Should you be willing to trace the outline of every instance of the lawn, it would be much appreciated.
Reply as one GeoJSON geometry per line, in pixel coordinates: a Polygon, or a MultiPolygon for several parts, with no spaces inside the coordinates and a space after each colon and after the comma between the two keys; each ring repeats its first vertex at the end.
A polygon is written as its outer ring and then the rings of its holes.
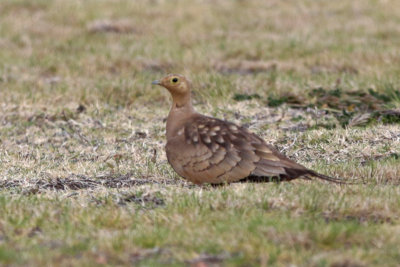
{"type": "Polygon", "coordinates": [[[208,266],[399,266],[400,260],[400,4],[395,0],[314,1],[310,0],[264,1],[248,0],[189,1],[71,0],[1,0],[0,5],[0,266],[208,266]],[[316,180],[299,180],[283,183],[240,183],[217,187],[193,185],[180,178],[168,164],[165,154],[165,119],[171,105],[167,90],[150,84],[168,73],[182,73],[192,80],[194,105],[199,112],[243,125],[273,144],[285,155],[318,172],[352,181],[353,185],[339,185],[316,180]]]}

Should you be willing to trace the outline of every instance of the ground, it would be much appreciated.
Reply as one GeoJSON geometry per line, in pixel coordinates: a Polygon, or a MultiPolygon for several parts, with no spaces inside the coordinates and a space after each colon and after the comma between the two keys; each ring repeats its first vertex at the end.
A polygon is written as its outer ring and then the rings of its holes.
{"type": "Polygon", "coordinates": [[[400,55],[400,5],[397,0],[303,1],[189,1],[1,0],[0,8],[0,266],[94,266],[136,265],[207,266],[398,266],[400,259],[400,55]],[[164,151],[165,139],[165,122],[171,99],[163,88],[150,83],[168,73],[182,73],[192,80],[194,105],[199,112],[238,123],[257,133],[289,157],[319,172],[351,181],[353,185],[340,185],[314,180],[301,180],[285,183],[235,184],[218,187],[192,185],[179,177],[167,163],[164,151]]]}

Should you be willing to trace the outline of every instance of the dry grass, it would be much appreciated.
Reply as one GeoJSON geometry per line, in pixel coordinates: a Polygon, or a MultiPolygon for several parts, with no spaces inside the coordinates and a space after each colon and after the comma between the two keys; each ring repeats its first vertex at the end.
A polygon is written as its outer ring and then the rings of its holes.
{"type": "Polygon", "coordinates": [[[399,57],[400,6],[395,0],[375,1],[227,1],[119,1],[3,0],[0,4],[0,212],[0,265],[62,266],[171,265],[347,266],[397,266],[399,261],[400,178],[399,57]],[[234,184],[216,188],[194,186],[180,179],[167,164],[164,152],[164,125],[169,106],[169,96],[163,89],[151,87],[151,81],[169,72],[182,73],[190,77],[195,88],[195,106],[199,111],[244,125],[278,147],[283,153],[320,172],[358,181],[359,185],[341,186],[312,181],[300,181],[278,184],[234,184]]]}

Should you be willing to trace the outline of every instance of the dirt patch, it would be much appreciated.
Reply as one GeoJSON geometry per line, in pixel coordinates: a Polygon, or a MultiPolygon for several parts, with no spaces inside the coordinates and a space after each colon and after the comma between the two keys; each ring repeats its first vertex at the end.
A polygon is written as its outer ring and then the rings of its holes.
{"type": "Polygon", "coordinates": [[[128,203],[134,203],[146,208],[153,208],[163,206],[165,205],[165,201],[162,197],[157,195],[158,194],[147,194],[143,195],[139,194],[130,194],[132,195],[127,195],[121,198],[118,203],[121,205],[125,205],[128,203]]]}
{"type": "Polygon", "coordinates": [[[106,32],[115,33],[124,33],[122,34],[131,33],[136,33],[139,31],[127,20],[96,20],[89,23],[88,22],[87,28],[88,32],[93,33],[108,33],[106,32]]]}
{"type": "Polygon", "coordinates": [[[332,89],[326,89],[319,87],[320,88],[315,88],[310,91],[309,95],[311,98],[310,104],[320,107],[327,107],[339,110],[353,111],[357,109],[361,111],[366,111],[381,110],[384,104],[391,102],[394,96],[400,97],[400,92],[396,91],[383,93],[380,93],[372,89],[368,89],[367,91],[361,90],[357,90],[347,91],[343,90],[339,87],[332,89]]]}
{"type": "Polygon", "coordinates": [[[214,254],[216,255],[208,254],[203,254],[199,255],[199,256],[187,261],[188,264],[193,267],[197,267],[214,266],[220,266],[220,265],[224,260],[228,259],[232,256],[231,255],[227,253],[223,253],[219,254],[214,254]]]}
{"type": "Polygon", "coordinates": [[[138,59],[136,63],[140,68],[138,69],[143,71],[143,70],[147,71],[163,73],[168,73],[169,71],[170,70],[174,68],[174,64],[171,62],[167,61],[163,61],[151,59],[138,59]]]}
{"type": "Polygon", "coordinates": [[[154,248],[148,249],[144,249],[130,254],[130,261],[133,263],[137,263],[148,258],[156,256],[160,256],[162,254],[164,255],[169,254],[169,250],[156,247],[154,248]]]}
{"type": "Polygon", "coordinates": [[[366,265],[359,262],[353,261],[355,260],[346,259],[344,260],[338,260],[331,264],[330,267],[362,267],[366,266],[366,265]]]}
{"type": "Polygon", "coordinates": [[[362,165],[366,165],[372,162],[374,162],[382,160],[387,160],[391,159],[398,160],[400,159],[400,153],[386,153],[384,154],[378,154],[372,155],[368,157],[362,157],[363,160],[359,163],[362,165]]]}
{"type": "Polygon", "coordinates": [[[132,178],[132,174],[127,174],[125,175],[107,175],[90,178],[84,175],[73,175],[63,178],[61,177],[45,179],[41,178],[25,180],[8,180],[0,181],[0,189],[21,188],[29,189],[26,193],[37,193],[40,189],[61,190],[74,190],[87,189],[99,187],[114,188],[122,188],[138,186],[149,184],[176,184],[185,185],[184,181],[174,180],[147,178],[132,178]]]}
{"type": "Polygon", "coordinates": [[[219,72],[225,74],[240,74],[242,75],[259,73],[276,71],[278,65],[274,62],[256,61],[252,61],[244,60],[240,61],[234,60],[230,60],[232,61],[222,62],[218,62],[214,64],[214,68],[219,72]]]}
{"type": "Polygon", "coordinates": [[[331,73],[333,74],[338,73],[343,73],[352,74],[354,75],[359,73],[358,69],[355,67],[351,65],[341,64],[321,64],[317,65],[314,65],[309,67],[310,70],[312,74],[331,73]]]}
{"type": "MultiPolygon", "coordinates": [[[[307,99],[303,96],[292,93],[286,93],[279,95],[269,95],[266,102],[269,107],[277,107],[285,104],[290,107],[304,110],[316,107],[334,116],[337,122],[333,125],[317,125],[327,128],[334,128],[338,125],[345,127],[364,126],[370,123],[377,122],[387,124],[400,123],[400,109],[387,109],[395,99],[400,99],[400,91],[393,90],[381,93],[369,88],[367,91],[361,90],[345,91],[339,88],[333,89],[326,89],[319,87],[309,91],[307,99]]],[[[237,99],[235,95],[234,99],[238,101],[243,100],[251,99],[251,97],[237,99]]]]}
{"type": "Polygon", "coordinates": [[[326,213],[323,214],[323,217],[327,223],[331,222],[332,221],[355,221],[362,224],[368,223],[379,224],[393,224],[399,219],[395,216],[391,216],[391,212],[384,213],[384,212],[369,210],[361,210],[357,212],[352,212],[348,214],[326,213]]]}
{"type": "MultiPolygon", "coordinates": [[[[386,105],[396,98],[400,98],[400,91],[393,90],[384,93],[380,93],[372,89],[364,90],[357,90],[347,91],[343,90],[339,87],[332,89],[327,89],[320,87],[311,89],[308,93],[309,98],[304,98],[304,96],[291,93],[285,93],[281,95],[271,95],[268,99],[268,105],[274,107],[278,106],[285,103],[299,108],[302,107],[315,107],[335,111],[345,110],[349,112],[358,111],[369,111],[384,110],[386,105]]],[[[397,116],[399,112],[388,112],[397,116]]]]}

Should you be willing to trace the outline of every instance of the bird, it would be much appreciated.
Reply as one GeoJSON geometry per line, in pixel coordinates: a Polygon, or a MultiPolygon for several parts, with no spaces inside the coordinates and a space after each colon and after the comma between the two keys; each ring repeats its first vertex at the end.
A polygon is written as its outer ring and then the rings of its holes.
{"type": "Polygon", "coordinates": [[[341,183],[343,179],[330,177],[307,168],[290,159],[281,153],[272,145],[267,143],[261,138],[247,129],[228,121],[199,114],[193,108],[191,96],[191,82],[182,75],[176,74],[170,74],[161,79],[153,81],[152,84],[161,86],[167,89],[172,97],[172,106],[169,112],[166,123],[166,144],[165,148],[168,161],[177,174],[195,184],[210,184],[215,185],[228,183],[252,181],[254,182],[287,181],[302,177],[308,179],[314,177],[331,182],[341,183]]]}

